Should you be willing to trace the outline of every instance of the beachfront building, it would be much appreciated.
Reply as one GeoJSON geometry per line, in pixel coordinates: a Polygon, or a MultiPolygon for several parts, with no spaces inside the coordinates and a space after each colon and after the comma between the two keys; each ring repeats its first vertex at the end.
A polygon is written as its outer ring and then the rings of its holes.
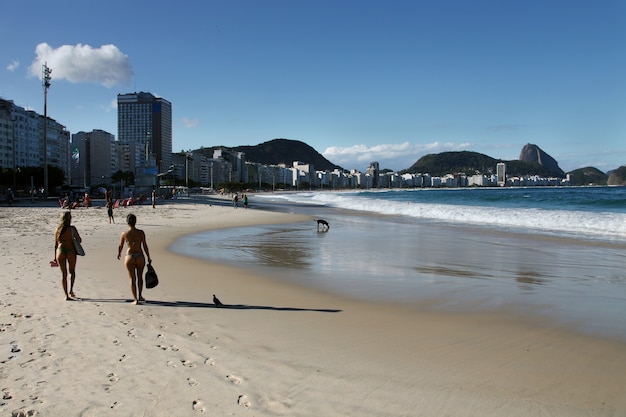
{"type": "Polygon", "coordinates": [[[506,164],[502,162],[501,162],[497,164],[496,168],[497,182],[499,186],[505,186],[507,181],[506,178],[506,164]]]}
{"type": "Polygon", "coordinates": [[[252,185],[258,185],[260,189],[265,186],[271,186],[273,190],[277,188],[283,188],[287,185],[292,183],[292,172],[290,169],[286,168],[284,164],[276,165],[266,165],[258,163],[246,162],[246,166],[248,173],[248,183],[252,185]]]}
{"type": "Polygon", "coordinates": [[[123,172],[135,172],[135,146],[130,143],[122,143],[117,140],[116,151],[116,158],[119,171],[120,170],[123,172]]]}
{"type": "Polygon", "coordinates": [[[343,171],[338,169],[334,169],[330,174],[331,188],[351,188],[351,182],[349,176],[343,171]]]}
{"type": "Polygon", "coordinates": [[[214,171],[214,181],[217,183],[222,183],[226,182],[231,183],[246,183],[248,179],[248,171],[246,167],[245,152],[231,151],[223,148],[213,150],[213,160],[215,163],[213,167],[214,171]]]}
{"type": "Polygon", "coordinates": [[[16,111],[13,102],[0,99],[0,167],[14,169],[16,165],[15,159],[16,137],[16,111]]]}
{"type": "MultiPolygon", "coordinates": [[[[43,138],[44,122],[44,116],[16,105],[12,101],[0,99],[0,164],[1,168],[16,169],[20,167],[44,167],[44,142],[43,138]]],[[[69,162],[69,148],[70,134],[63,125],[48,117],[46,123],[46,142],[47,164],[60,169],[65,172],[67,177],[69,162]]],[[[38,187],[43,184],[34,184],[38,187]]]]}
{"type": "Polygon", "coordinates": [[[205,185],[209,183],[210,180],[209,159],[204,155],[196,153],[192,153],[189,160],[189,166],[188,170],[190,179],[197,183],[205,185]]]}
{"type": "Polygon", "coordinates": [[[210,182],[210,159],[203,154],[191,152],[181,152],[172,155],[172,172],[177,178],[184,179],[186,187],[190,184],[200,184],[204,186],[210,182]]]}
{"type": "Polygon", "coordinates": [[[482,174],[477,174],[469,177],[468,178],[468,186],[473,187],[483,187],[488,185],[488,179],[486,175],[482,174]]]}
{"type": "Polygon", "coordinates": [[[379,180],[380,172],[379,163],[375,161],[372,161],[366,171],[366,175],[370,176],[372,180],[372,185],[366,188],[378,188],[379,186],[379,180]]]}
{"type": "Polygon", "coordinates": [[[143,92],[126,94],[118,94],[118,139],[121,144],[126,145],[124,149],[128,156],[133,159],[127,163],[133,168],[136,175],[142,175],[147,173],[142,168],[152,165],[149,157],[153,157],[159,173],[167,171],[172,164],[172,106],[170,102],[163,98],[156,97],[150,93],[143,92]]]}
{"type": "Polygon", "coordinates": [[[313,164],[309,164],[301,161],[293,161],[292,167],[293,173],[293,181],[292,186],[299,188],[302,184],[310,187],[316,183],[316,172],[314,168],[313,164]]]}
{"type": "Polygon", "coordinates": [[[111,184],[111,177],[118,169],[118,160],[117,143],[114,135],[102,130],[94,130],[90,132],[79,132],[72,135],[71,144],[70,185],[79,185],[85,188],[101,184],[111,184]]]}

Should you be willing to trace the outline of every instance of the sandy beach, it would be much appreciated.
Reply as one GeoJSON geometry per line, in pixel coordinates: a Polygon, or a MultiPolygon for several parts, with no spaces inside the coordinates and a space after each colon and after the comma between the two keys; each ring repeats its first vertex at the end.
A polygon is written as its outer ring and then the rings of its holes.
{"type": "Polygon", "coordinates": [[[81,234],[87,255],[78,259],[75,293],[81,300],[66,302],[61,288],[59,269],[49,267],[53,256],[53,236],[61,210],[57,207],[22,203],[0,209],[4,267],[0,273],[0,390],[0,415],[19,416],[191,416],[199,414],[225,416],[626,416],[626,345],[618,341],[585,335],[500,311],[466,313],[433,311],[426,305],[358,301],[291,284],[245,269],[211,263],[172,253],[168,248],[182,235],[215,228],[312,220],[307,216],[225,206],[172,202],[153,208],[149,205],[115,209],[116,224],[109,224],[105,207],[73,210],[73,223],[81,234]],[[148,303],[132,306],[128,279],[123,264],[116,257],[120,233],[126,230],[125,215],[131,212],[138,216],[137,227],[144,230],[160,283],[157,288],[143,291],[148,303]],[[215,293],[227,306],[216,309],[211,298],[215,293]]]}

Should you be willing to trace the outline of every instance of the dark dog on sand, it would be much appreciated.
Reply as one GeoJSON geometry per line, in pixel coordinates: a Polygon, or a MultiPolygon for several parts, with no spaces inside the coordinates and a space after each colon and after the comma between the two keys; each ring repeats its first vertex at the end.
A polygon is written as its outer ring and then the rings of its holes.
{"type": "Polygon", "coordinates": [[[318,231],[321,225],[323,229],[324,230],[329,231],[329,224],[326,220],[320,219],[316,219],[317,223],[318,231]]]}

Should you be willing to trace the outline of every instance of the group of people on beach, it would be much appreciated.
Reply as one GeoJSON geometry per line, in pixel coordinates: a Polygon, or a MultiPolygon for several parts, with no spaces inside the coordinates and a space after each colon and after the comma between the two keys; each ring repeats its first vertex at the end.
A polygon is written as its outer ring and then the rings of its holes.
{"type": "Polygon", "coordinates": [[[82,200],[78,197],[75,198],[73,192],[64,194],[66,195],[61,199],[59,199],[59,203],[62,208],[70,209],[75,209],[81,207],[87,208],[92,206],[91,198],[88,193],[84,193],[84,196],[82,200]]]}
{"type": "MultiPolygon", "coordinates": [[[[239,204],[239,195],[236,191],[233,196],[233,206],[234,208],[238,208],[239,204]]],[[[243,194],[241,198],[244,208],[248,209],[248,198],[246,194],[243,194]]]]}
{"type": "MultiPolygon", "coordinates": [[[[127,251],[124,259],[124,263],[129,275],[131,291],[135,305],[146,300],[142,297],[143,283],[143,271],[146,265],[146,255],[149,264],[152,261],[150,255],[144,231],[136,228],[137,217],[133,214],[127,214],[128,229],[121,234],[117,258],[121,259],[123,249],[127,244],[127,251]]],[[[70,224],[72,218],[70,210],[61,214],[60,221],[55,233],[54,254],[53,266],[59,265],[61,273],[63,290],[67,301],[78,298],[74,292],[74,286],[76,275],[77,252],[73,239],[80,243],[82,239],[76,227],[70,224]],[[68,271],[69,273],[69,284],[68,281],[68,271]]]]}
{"type": "MultiPolygon", "coordinates": [[[[109,222],[109,224],[113,223],[114,225],[115,221],[114,216],[113,209],[117,207],[116,202],[119,204],[119,201],[114,201],[110,190],[106,190],[105,197],[107,211],[109,222]]],[[[151,195],[151,200],[152,208],[156,208],[156,201],[157,197],[155,188],[153,189],[151,195]]],[[[132,198],[132,194],[129,200],[130,200],[130,204],[127,203],[126,205],[133,205],[132,198]]],[[[143,202],[140,198],[140,203],[143,202]]]]}

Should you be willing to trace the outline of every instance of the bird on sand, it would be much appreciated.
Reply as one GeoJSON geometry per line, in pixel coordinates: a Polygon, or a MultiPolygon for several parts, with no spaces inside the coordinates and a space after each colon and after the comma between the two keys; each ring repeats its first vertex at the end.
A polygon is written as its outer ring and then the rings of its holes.
{"type": "Polygon", "coordinates": [[[221,307],[225,305],[217,298],[215,294],[213,294],[213,299],[214,305],[217,307],[221,307]]]}

